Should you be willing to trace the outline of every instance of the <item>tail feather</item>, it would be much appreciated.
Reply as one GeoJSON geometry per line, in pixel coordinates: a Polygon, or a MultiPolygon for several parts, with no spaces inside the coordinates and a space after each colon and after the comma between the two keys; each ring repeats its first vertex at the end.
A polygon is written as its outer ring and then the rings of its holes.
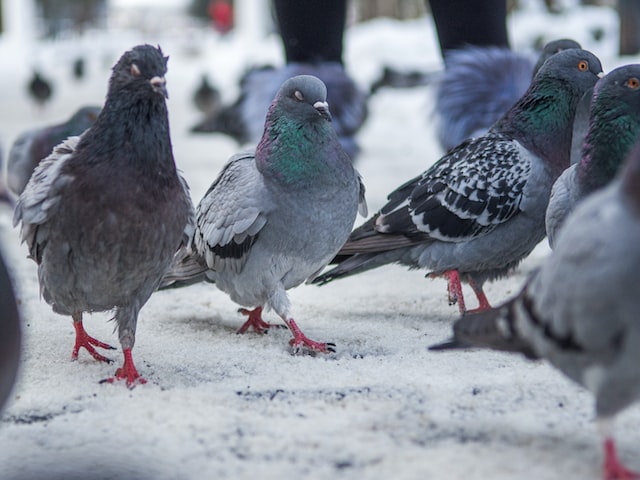
{"type": "Polygon", "coordinates": [[[339,256],[335,258],[345,258],[337,266],[325,273],[313,279],[311,283],[319,285],[323,285],[337,279],[343,278],[370,270],[380,266],[399,261],[404,250],[398,249],[385,252],[375,253],[365,253],[348,256],[339,256]]]}
{"type": "Polygon", "coordinates": [[[529,341],[521,336],[516,326],[517,310],[517,303],[520,297],[516,298],[499,307],[480,312],[466,314],[453,324],[454,335],[452,339],[443,343],[431,346],[429,350],[444,350],[458,348],[480,347],[509,352],[521,353],[531,359],[539,358],[529,341]]]}
{"type": "Polygon", "coordinates": [[[190,285],[203,281],[207,281],[206,273],[208,268],[204,260],[197,256],[192,254],[186,254],[183,250],[179,250],[175,255],[171,266],[163,278],[158,289],[176,288],[190,285]]]}

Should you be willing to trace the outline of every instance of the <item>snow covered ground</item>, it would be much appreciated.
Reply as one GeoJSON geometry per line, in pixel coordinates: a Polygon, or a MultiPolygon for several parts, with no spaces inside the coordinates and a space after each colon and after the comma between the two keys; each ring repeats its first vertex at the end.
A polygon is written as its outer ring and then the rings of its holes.
{"type": "MultiPolygon", "coordinates": [[[[36,269],[11,224],[11,212],[0,212],[0,244],[14,276],[24,322],[24,353],[18,381],[0,422],[0,480],[146,479],[252,478],[535,479],[600,478],[601,451],[590,396],[546,364],[494,352],[433,353],[426,346],[447,338],[458,307],[447,305],[445,281],[423,279],[424,273],[391,266],[321,287],[304,285],[290,292],[297,322],[312,339],[336,342],[337,353],[325,356],[291,356],[288,349],[289,331],[279,329],[264,336],[234,334],[243,320],[234,303],[210,284],[156,293],[141,311],[134,354],[139,371],[150,382],[131,391],[122,386],[97,383],[114,373],[116,366],[97,363],[84,352],[77,363],[69,361],[74,335],[70,319],[58,316],[39,298],[36,269]]],[[[21,130],[66,119],[79,105],[103,102],[110,67],[123,51],[140,42],[160,43],[170,57],[168,77],[169,106],[175,155],[197,203],[229,155],[238,149],[231,139],[216,135],[190,136],[187,129],[200,118],[189,100],[203,70],[209,71],[228,99],[235,98],[237,77],[249,62],[282,61],[278,41],[273,37],[252,46],[237,38],[218,40],[195,30],[182,35],[169,31],[163,34],[124,32],[108,37],[98,34],[25,49],[0,43],[3,61],[0,67],[0,134],[6,150],[21,130]],[[55,78],[55,99],[40,113],[27,100],[23,90],[33,62],[41,65],[55,78]],[[90,55],[88,80],[77,84],[71,77],[70,63],[78,51],[90,55]]],[[[357,165],[366,181],[370,211],[375,211],[394,187],[430,166],[440,155],[429,120],[431,87],[404,90],[383,89],[371,99],[369,120],[358,137],[363,150],[357,165]]],[[[348,29],[345,60],[352,75],[366,89],[385,63],[408,68],[439,68],[440,60],[430,19],[408,22],[378,20],[348,29]]],[[[610,9],[576,9],[558,17],[549,17],[532,2],[527,11],[513,16],[510,25],[514,47],[525,50],[536,40],[572,36],[599,56],[606,70],[638,59],[616,58],[617,23],[610,9]]],[[[636,405],[619,417],[617,435],[621,456],[639,470],[640,410],[636,405]]],[[[511,278],[486,286],[489,299],[496,303],[517,292],[525,275],[549,253],[542,243],[511,278]]],[[[92,336],[118,345],[107,313],[91,315],[85,323],[92,336]]],[[[121,353],[110,355],[119,365],[121,353]]]]}

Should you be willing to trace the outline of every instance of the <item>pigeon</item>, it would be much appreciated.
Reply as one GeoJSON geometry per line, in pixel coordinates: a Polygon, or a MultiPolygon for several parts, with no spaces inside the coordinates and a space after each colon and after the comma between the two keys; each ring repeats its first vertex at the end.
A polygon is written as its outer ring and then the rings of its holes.
{"type": "Polygon", "coordinates": [[[0,145],[0,208],[3,204],[7,207],[12,211],[14,206],[13,196],[8,185],[6,172],[4,168],[4,151],[0,145]]]}
{"type": "Polygon", "coordinates": [[[382,87],[403,88],[410,88],[427,85],[431,83],[437,75],[435,72],[428,72],[415,70],[403,71],[385,64],[379,77],[370,85],[369,93],[372,95],[378,92],[382,87]]]}
{"type": "Polygon", "coordinates": [[[442,151],[448,151],[467,139],[484,134],[524,93],[528,88],[532,78],[547,58],[560,51],[570,48],[581,48],[578,43],[567,38],[546,43],[536,65],[529,55],[501,47],[472,46],[448,52],[446,62],[446,68],[436,86],[434,112],[437,126],[436,133],[442,151]]]}
{"type": "Polygon", "coordinates": [[[206,74],[202,74],[201,81],[193,96],[193,100],[194,104],[199,111],[208,115],[216,111],[220,105],[220,98],[221,98],[219,90],[211,84],[206,74]]]}
{"type": "Polygon", "coordinates": [[[7,180],[9,187],[16,195],[20,195],[24,189],[36,166],[52,152],[53,148],[69,137],[79,135],[92,126],[100,112],[101,107],[93,106],[87,106],[79,109],[65,122],[51,126],[27,131],[19,135],[11,147],[7,167],[7,180]]]}
{"type": "Polygon", "coordinates": [[[14,293],[12,283],[2,256],[0,254],[0,413],[9,396],[15,381],[20,358],[21,338],[20,318],[14,293]]]}
{"type": "Polygon", "coordinates": [[[553,249],[558,233],[566,217],[581,199],[606,185],[612,180],[633,146],[640,136],[640,64],[621,66],[606,75],[595,85],[590,112],[589,129],[584,142],[581,161],[564,171],[553,186],[546,214],[546,230],[549,243],[553,249]]]}
{"type": "Polygon", "coordinates": [[[618,459],[612,434],[612,420],[617,414],[636,400],[640,393],[640,372],[637,367],[640,360],[640,298],[636,294],[640,289],[640,272],[637,267],[640,262],[640,142],[631,151],[617,178],[607,186],[584,199],[569,216],[565,226],[559,233],[555,250],[530,277],[518,295],[497,308],[474,314],[465,315],[454,324],[454,340],[430,347],[435,350],[476,346],[521,353],[531,359],[544,358],[570,378],[593,393],[597,417],[604,439],[604,479],[623,479],[640,478],[640,474],[629,471],[618,459]]]}
{"type": "Polygon", "coordinates": [[[236,303],[249,308],[239,310],[249,318],[239,330],[242,334],[250,328],[263,333],[270,325],[262,320],[262,309],[269,306],[280,316],[294,337],[290,342],[295,354],[304,351],[321,352],[334,351],[333,344],[314,341],[304,335],[292,317],[286,291],[311,278],[326,266],[346,240],[353,226],[357,212],[366,215],[363,185],[348,156],[344,151],[332,126],[325,85],[316,76],[302,75],[285,80],[268,110],[263,135],[254,153],[238,153],[230,159],[196,208],[196,229],[193,242],[194,255],[175,263],[163,283],[169,285],[172,281],[197,275],[206,270],[207,276],[236,303]]]}
{"type": "Polygon", "coordinates": [[[74,79],[78,81],[82,80],[85,76],[86,64],[84,57],[80,56],[76,57],[72,63],[72,72],[74,79]]]}
{"type": "Polygon", "coordinates": [[[232,105],[222,108],[193,127],[191,131],[196,133],[219,132],[232,136],[240,145],[249,144],[256,145],[261,137],[266,113],[271,102],[279,87],[285,80],[294,76],[305,74],[316,76],[324,82],[328,91],[328,99],[332,106],[333,125],[343,147],[352,159],[356,159],[359,149],[355,136],[366,119],[368,114],[367,95],[359,89],[339,62],[323,62],[316,64],[298,63],[292,62],[281,68],[265,66],[250,69],[240,81],[241,95],[232,105]]]}
{"type": "Polygon", "coordinates": [[[603,72],[600,62],[590,51],[569,49],[550,57],[535,77],[526,93],[485,135],[464,142],[450,151],[425,172],[403,184],[389,195],[387,204],[374,216],[354,231],[336,258],[337,266],[314,279],[314,283],[321,284],[383,265],[396,262],[411,267],[431,270],[430,277],[443,276],[449,280],[449,303],[457,303],[461,312],[466,311],[460,280],[468,282],[477,296],[480,310],[490,306],[482,288],[483,282],[508,275],[545,236],[545,213],[552,184],[569,164],[572,121],[576,105],[583,92],[594,85],[603,72]]]}
{"type": "Polygon", "coordinates": [[[30,96],[40,108],[44,107],[45,103],[49,101],[51,96],[52,96],[53,90],[50,80],[44,77],[43,74],[36,70],[34,70],[33,74],[28,84],[28,92],[30,96]]]}
{"type": "Polygon", "coordinates": [[[177,171],[172,152],[166,102],[167,93],[165,77],[167,61],[159,47],[139,45],[124,53],[113,67],[105,103],[94,125],[79,137],[71,137],[59,145],[36,168],[16,206],[14,224],[21,223],[21,239],[28,244],[30,256],[38,263],[38,277],[43,298],[52,306],[54,312],[72,317],[77,336],[71,358],[76,359],[80,348],[85,348],[96,360],[109,361],[93,347],[107,348],[111,346],[89,336],[83,327],[83,312],[115,310],[115,318],[125,362],[108,381],[124,380],[129,388],[146,381],[137,371],[132,356],[138,312],[158,286],[180,245],[189,238],[194,212],[186,183],[177,171]]]}

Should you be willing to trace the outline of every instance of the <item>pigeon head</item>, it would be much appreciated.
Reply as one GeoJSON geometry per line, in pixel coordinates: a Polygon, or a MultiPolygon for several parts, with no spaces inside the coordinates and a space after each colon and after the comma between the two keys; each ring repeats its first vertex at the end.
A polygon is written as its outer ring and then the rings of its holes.
{"type": "Polygon", "coordinates": [[[101,107],[93,106],[85,106],[77,110],[72,116],[68,122],[74,125],[87,125],[87,128],[95,122],[101,110],[101,107]]]}
{"type": "Polygon", "coordinates": [[[566,49],[552,56],[545,62],[533,79],[527,91],[505,115],[494,125],[493,130],[502,131],[521,142],[527,149],[545,160],[558,175],[569,166],[574,117],[579,102],[585,93],[592,89],[602,74],[602,67],[598,58],[590,52],[580,49],[566,49]]]}
{"type": "Polygon", "coordinates": [[[599,80],[595,86],[590,109],[589,129],[584,142],[580,164],[577,174],[582,185],[592,191],[605,185],[612,179],[640,136],[640,64],[632,64],[617,68],[599,80]]]}
{"type": "Polygon", "coordinates": [[[548,42],[544,47],[536,64],[533,71],[534,75],[539,71],[541,67],[547,59],[556,54],[562,51],[569,49],[582,49],[581,45],[577,42],[571,39],[560,39],[548,42]]]}
{"type": "Polygon", "coordinates": [[[168,98],[165,76],[167,69],[168,57],[164,56],[160,47],[154,47],[150,45],[139,45],[124,53],[113,68],[113,72],[110,80],[108,97],[117,91],[124,91],[136,92],[137,95],[154,94],[160,95],[162,99],[168,98]]]}
{"type": "Polygon", "coordinates": [[[550,56],[544,63],[534,78],[538,82],[543,84],[551,80],[558,80],[573,85],[575,89],[585,90],[594,86],[598,79],[603,76],[603,71],[601,63],[595,55],[586,50],[575,48],[570,48],[559,52],[550,56]]]}
{"type": "Polygon", "coordinates": [[[284,82],[277,93],[272,105],[277,106],[279,110],[293,117],[305,121],[313,121],[319,118],[331,121],[331,117],[327,100],[327,90],[325,85],[321,80],[314,76],[310,75],[301,75],[291,78],[284,82]]]}
{"type": "Polygon", "coordinates": [[[324,83],[313,75],[299,75],[286,80],[279,89],[267,113],[264,132],[256,151],[256,162],[260,170],[278,178],[284,183],[301,185],[306,184],[319,175],[332,175],[333,163],[340,162],[342,158],[347,156],[341,148],[332,124],[326,97],[327,93],[324,83]],[[326,155],[327,144],[333,144],[333,155],[326,155]]]}

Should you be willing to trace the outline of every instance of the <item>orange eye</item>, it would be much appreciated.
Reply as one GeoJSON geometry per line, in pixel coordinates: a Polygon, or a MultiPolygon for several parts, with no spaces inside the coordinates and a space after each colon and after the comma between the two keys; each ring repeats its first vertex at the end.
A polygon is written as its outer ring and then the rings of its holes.
{"type": "Polygon", "coordinates": [[[588,62],[583,60],[578,63],[578,69],[581,71],[587,71],[589,67],[588,62]]]}
{"type": "Polygon", "coordinates": [[[638,78],[634,77],[630,78],[626,81],[626,86],[632,89],[638,89],[640,86],[640,81],[638,78]]]}

